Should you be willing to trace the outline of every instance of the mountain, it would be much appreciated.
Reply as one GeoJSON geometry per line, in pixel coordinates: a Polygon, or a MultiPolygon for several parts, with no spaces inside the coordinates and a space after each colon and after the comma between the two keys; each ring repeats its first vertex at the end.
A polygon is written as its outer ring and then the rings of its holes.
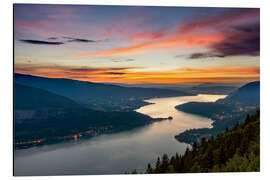
{"type": "Polygon", "coordinates": [[[182,96],[191,95],[193,94],[181,91],[165,89],[153,88],[129,87],[125,87],[114,85],[81,81],[68,79],[51,78],[47,78],[35,76],[14,73],[14,79],[15,83],[42,89],[65,97],[69,98],[78,103],[97,110],[128,111],[132,111],[147,103],[143,102],[144,98],[145,99],[157,97],[163,97],[182,96]]]}
{"type": "Polygon", "coordinates": [[[222,112],[231,110],[231,107],[227,105],[223,104],[207,102],[189,102],[184,104],[176,106],[175,108],[181,111],[182,111],[199,115],[209,117],[214,113],[222,113],[222,112]]]}
{"type": "Polygon", "coordinates": [[[191,92],[199,94],[228,94],[230,93],[239,87],[239,85],[237,84],[229,84],[229,85],[222,83],[203,83],[196,86],[194,86],[191,88],[191,92]]]}
{"type": "Polygon", "coordinates": [[[14,83],[14,108],[17,109],[29,109],[50,108],[81,108],[81,106],[75,102],[69,99],[59,95],[40,89],[26,86],[14,83]]]}
{"type": "Polygon", "coordinates": [[[241,87],[227,96],[225,99],[218,100],[217,103],[230,104],[234,103],[238,103],[248,105],[259,105],[260,103],[260,82],[258,81],[254,82],[251,82],[241,87]]]}
{"type": "Polygon", "coordinates": [[[213,103],[199,102],[191,102],[179,105],[175,107],[177,109],[185,112],[197,114],[210,117],[212,114],[217,113],[221,113],[221,110],[225,112],[231,109],[233,109],[238,108],[243,109],[243,107],[250,106],[258,107],[260,103],[260,82],[256,81],[257,82],[252,82],[248,83],[237,89],[228,95],[228,96],[213,103]]]}
{"type": "Polygon", "coordinates": [[[245,117],[247,113],[253,113],[260,108],[260,82],[256,81],[257,82],[251,82],[246,84],[229,94],[226,98],[218,100],[212,103],[198,102],[191,102],[184,104],[179,105],[174,108],[178,109],[178,110],[211,118],[214,122],[212,124],[214,128],[191,129],[183,132],[176,136],[180,142],[192,143],[198,141],[198,142],[204,137],[208,139],[221,133],[225,131],[226,128],[230,128],[239,122],[242,122],[245,117]]]}
{"type": "Polygon", "coordinates": [[[101,134],[118,132],[146,125],[155,121],[163,120],[160,118],[154,119],[148,116],[135,112],[108,112],[92,110],[82,106],[70,99],[41,89],[18,84],[14,83],[14,118],[15,146],[17,149],[30,147],[42,144],[54,143],[60,141],[73,139],[78,137],[82,138],[95,136],[101,134]]]}

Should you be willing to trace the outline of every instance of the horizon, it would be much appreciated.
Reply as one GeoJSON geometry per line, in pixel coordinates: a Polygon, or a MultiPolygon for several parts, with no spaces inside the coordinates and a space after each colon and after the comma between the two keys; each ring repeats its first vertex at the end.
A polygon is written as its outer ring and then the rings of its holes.
{"type": "Polygon", "coordinates": [[[26,74],[36,76],[52,78],[62,78],[99,83],[140,84],[179,84],[212,82],[213,83],[246,83],[254,81],[260,81],[260,10],[255,8],[223,8],[179,7],[123,6],[81,5],[14,4],[14,73],[26,74]]]}
{"type": "Polygon", "coordinates": [[[104,82],[98,82],[86,81],[75,79],[68,78],[62,77],[53,77],[39,76],[35,75],[18,73],[14,72],[14,75],[19,75],[36,77],[40,78],[59,79],[63,79],[79,81],[93,83],[98,83],[112,85],[124,86],[131,87],[135,87],[148,86],[145,88],[158,87],[168,87],[168,88],[177,86],[181,85],[184,87],[190,87],[198,85],[209,84],[219,86],[240,86],[255,82],[260,82],[260,78],[259,80],[244,82],[245,83],[241,82],[183,82],[171,84],[171,83],[132,83],[122,83],[104,82]]]}

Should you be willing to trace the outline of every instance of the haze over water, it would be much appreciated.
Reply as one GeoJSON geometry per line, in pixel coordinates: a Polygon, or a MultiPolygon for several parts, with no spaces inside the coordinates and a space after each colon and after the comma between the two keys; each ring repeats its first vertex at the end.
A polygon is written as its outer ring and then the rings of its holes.
{"type": "Polygon", "coordinates": [[[188,145],[184,143],[180,143],[173,137],[177,134],[191,128],[211,127],[212,120],[207,118],[178,111],[174,107],[177,105],[193,101],[206,102],[212,102],[218,99],[226,97],[226,95],[198,95],[196,96],[173,97],[167,98],[157,98],[146,100],[146,101],[154,104],[143,106],[135,111],[148,115],[154,118],[172,116],[173,120],[166,120],[154,123],[150,125],[139,128],[129,131],[113,134],[102,135],[91,139],[78,141],[69,142],[15,151],[14,160],[14,171],[15,175],[59,175],[82,174],[115,174],[119,173],[130,172],[135,169],[140,172],[144,172],[148,163],[155,163],[157,156],[161,156],[166,152],[169,156],[177,153],[183,153],[188,145]]]}

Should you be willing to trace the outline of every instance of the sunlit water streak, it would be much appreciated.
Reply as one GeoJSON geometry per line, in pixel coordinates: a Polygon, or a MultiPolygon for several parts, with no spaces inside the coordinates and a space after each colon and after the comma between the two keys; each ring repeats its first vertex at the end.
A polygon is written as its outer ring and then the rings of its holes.
{"type": "Polygon", "coordinates": [[[91,139],[50,145],[15,151],[14,162],[14,169],[15,175],[59,175],[82,174],[112,174],[130,172],[135,169],[140,172],[144,171],[148,162],[154,163],[157,157],[165,153],[171,155],[177,153],[183,153],[188,145],[184,143],[180,143],[173,137],[177,134],[191,128],[211,127],[211,119],[178,111],[174,107],[177,105],[192,101],[203,102],[212,102],[225,97],[225,95],[200,95],[196,96],[175,97],[165,98],[157,98],[146,100],[146,101],[154,104],[143,106],[135,111],[148,115],[154,118],[159,117],[165,117],[172,116],[173,120],[166,120],[154,123],[150,125],[135,129],[130,131],[113,134],[102,135],[91,139]]]}

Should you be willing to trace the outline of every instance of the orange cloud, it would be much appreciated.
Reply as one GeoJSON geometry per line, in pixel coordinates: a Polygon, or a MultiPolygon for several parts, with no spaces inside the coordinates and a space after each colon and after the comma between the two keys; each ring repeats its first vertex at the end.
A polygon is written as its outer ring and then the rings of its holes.
{"type": "Polygon", "coordinates": [[[69,57],[71,58],[84,57],[88,57],[109,56],[114,56],[123,55],[138,54],[154,50],[165,50],[170,49],[185,48],[192,47],[205,46],[222,41],[225,38],[224,35],[216,34],[196,34],[198,35],[193,35],[181,37],[176,37],[168,39],[157,41],[146,43],[141,44],[133,46],[126,47],[107,50],[97,52],[93,52],[84,54],[79,54],[71,56],[69,57]]]}
{"type": "Polygon", "coordinates": [[[86,81],[97,82],[120,83],[171,83],[194,82],[246,82],[255,80],[259,80],[260,76],[260,68],[205,68],[201,69],[195,68],[180,68],[172,70],[166,71],[154,71],[138,72],[134,71],[135,67],[103,68],[79,67],[51,66],[38,67],[34,66],[33,67],[29,66],[17,65],[15,63],[15,73],[21,73],[54,78],[66,78],[79,80],[86,81]]]}
{"type": "Polygon", "coordinates": [[[241,73],[254,74],[258,74],[260,73],[260,69],[258,68],[209,68],[205,69],[189,68],[181,68],[177,70],[184,73],[202,73],[206,74],[213,73],[241,73]]]}

